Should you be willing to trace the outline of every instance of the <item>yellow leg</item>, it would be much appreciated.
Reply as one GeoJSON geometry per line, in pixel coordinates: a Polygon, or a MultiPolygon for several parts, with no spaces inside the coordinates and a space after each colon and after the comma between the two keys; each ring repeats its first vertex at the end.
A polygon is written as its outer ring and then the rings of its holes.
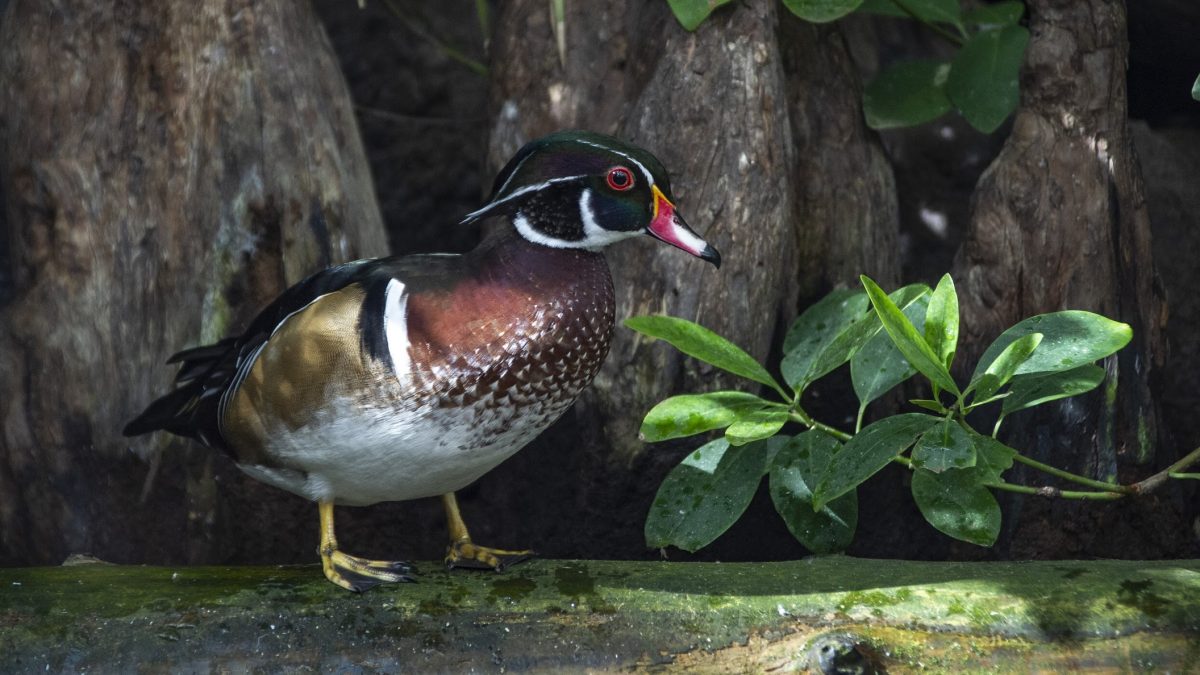
{"type": "Polygon", "coordinates": [[[465,567],[501,571],[506,567],[523,561],[536,554],[531,550],[511,551],[474,545],[460,512],[455,495],[452,491],[442,496],[446,514],[450,538],[445,559],[446,568],[465,567]]]}
{"type": "Polygon", "coordinates": [[[338,550],[334,527],[334,506],[332,502],[319,502],[319,509],[321,533],[321,542],[319,550],[325,575],[329,581],[348,590],[361,592],[381,583],[406,582],[414,581],[408,574],[413,570],[408,563],[399,561],[383,561],[369,560],[349,555],[338,550]]]}

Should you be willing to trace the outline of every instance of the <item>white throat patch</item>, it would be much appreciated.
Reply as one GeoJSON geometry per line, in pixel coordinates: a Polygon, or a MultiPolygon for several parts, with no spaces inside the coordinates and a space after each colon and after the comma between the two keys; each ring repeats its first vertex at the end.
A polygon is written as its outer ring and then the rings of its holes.
{"type": "Polygon", "coordinates": [[[584,227],[584,239],[576,244],[582,248],[595,249],[638,235],[641,231],[618,231],[606,229],[600,226],[596,219],[592,204],[592,190],[584,189],[581,193],[579,203],[580,217],[584,227]]]}

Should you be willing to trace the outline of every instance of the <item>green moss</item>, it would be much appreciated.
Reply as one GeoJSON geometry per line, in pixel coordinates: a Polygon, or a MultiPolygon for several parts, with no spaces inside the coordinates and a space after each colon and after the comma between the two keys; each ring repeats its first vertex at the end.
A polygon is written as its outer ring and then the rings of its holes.
{"type": "Polygon", "coordinates": [[[890,659],[946,671],[972,659],[1020,653],[1026,643],[1057,650],[1070,646],[1080,658],[1101,659],[1089,644],[1103,637],[1130,648],[1148,663],[1175,668],[1200,653],[1200,562],[930,563],[864,560],[840,556],[785,563],[719,564],[539,560],[502,575],[424,567],[418,583],[380,587],[356,596],[325,582],[318,566],[275,568],[151,568],[94,565],[62,568],[0,570],[0,670],[134,669],[141,662],[179,665],[240,663],[248,667],[310,662],[320,654],[385,664],[401,658],[409,669],[454,670],[497,667],[497,662],[577,669],[629,666],[646,654],[656,662],[700,648],[713,653],[745,644],[752,634],[774,641],[819,630],[854,629],[890,659]],[[1162,639],[1135,644],[1129,640],[1151,630],[1162,639]]]}

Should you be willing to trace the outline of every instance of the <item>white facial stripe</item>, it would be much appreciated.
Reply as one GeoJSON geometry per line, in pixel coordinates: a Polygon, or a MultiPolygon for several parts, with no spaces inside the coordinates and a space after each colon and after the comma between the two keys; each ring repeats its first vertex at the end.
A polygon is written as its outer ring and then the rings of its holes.
{"type": "Polygon", "coordinates": [[[529,241],[539,244],[554,248],[570,248],[579,246],[581,242],[568,242],[550,237],[535,229],[525,215],[519,212],[513,218],[513,225],[522,236],[529,241]]]}
{"type": "Polygon", "coordinates": [[[635,165],[640,171],[649,185],[653,185],[655,182],[652,175],[642,163],[630,155],[606,146],[581,139],[573,139],[578,143],[602,149],[620,156],[628,160],[635,165]]]}
{"type": "Polygon", "coordinates": [[[560,177],[551,179],[544,182],[524,187],[517,190],[502,199],[490,202],[479,209],[464,216],[463,221],[470,220],[491,209],[497,206],[508,202],[527,193],[543,189],[555,184],[587,178],[587,175],[574,175],[576,176],[560,177]]]}
{"type": "Polygon", "coordinates": [[[411,370],[411,358],[409,352],[410,341],[407,330],[407,296],[405,292],[405,285],[396,279],[391,279],[388,283],[385,293],[384,325],[386,342],[396,376],[402,383],[407,381],[411,370]]]}
{"type": "Polygon", "coordinates": [[[591,202],[592,196],[592,190],[584,189],[581,194],[579,203],[580,215],[584,228],[585,239],[576,245],[591,249],[597,248],[641,234],[639,231],[617,231],[605,229],[597,222],[591,202]]]}

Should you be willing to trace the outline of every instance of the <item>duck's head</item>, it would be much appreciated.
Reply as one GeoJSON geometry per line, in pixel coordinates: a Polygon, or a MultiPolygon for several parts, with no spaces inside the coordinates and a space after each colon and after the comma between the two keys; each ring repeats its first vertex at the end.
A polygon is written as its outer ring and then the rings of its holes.
{"type": "Polygon", "coordinates": [[[719,266],[720,254],[688,226],[675,207],[667,174],[659,161],[647,151],[605,135],[581,131],[558,132],[528,143],[511,159],[496,178],[491,197],[484,207],[466,216],[464,223],[492,216],[507,216],[518,232],[529,241],[549,247],[595,249],[644,233],[719,266]]]}

